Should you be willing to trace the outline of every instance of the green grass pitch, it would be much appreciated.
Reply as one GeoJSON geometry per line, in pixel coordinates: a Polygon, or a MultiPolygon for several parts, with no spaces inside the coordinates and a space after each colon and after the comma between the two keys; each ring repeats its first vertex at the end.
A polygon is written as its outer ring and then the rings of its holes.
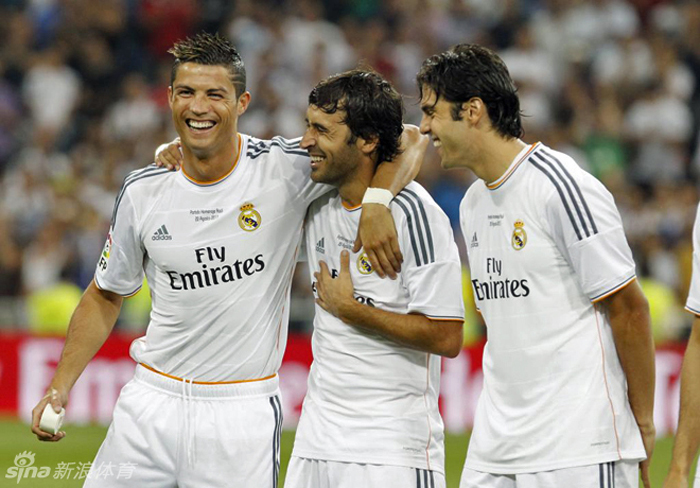
{"type": "MultiPolygon", "coordinates": [[[[21,486],[28,488],[70,488],[82,486],[82,480],[65,480],[53,479],[53,472],[59,462],[91,462],[106,433],[106,428],[97,426],[82,426],[68,425],[65,429],[68,435],[59,444],[40,443],[31,433],[27,425],[14,419],[0,419],[0,487],[21,486]],[[18,484],[16,479],[5,479],[8,467],[13,466],[15,456],[24,450],[35,453],[34,466],[47,466],[51,468],[51,475],[44,479],[22,479],[18,484]]],[[[468,442],[468,435],[446,435],[446,471],[448,488],[457,488],[468,442]]],[[[672,438],[658,439],[652,465],[652,486],[659,488],[662,484],[671,458],[672,438]]],[[[285,431],[282,436],[281,451],[281,476],[283,481],[286,470],[286,466],[292,450],[294,431],[285,431]]]]}

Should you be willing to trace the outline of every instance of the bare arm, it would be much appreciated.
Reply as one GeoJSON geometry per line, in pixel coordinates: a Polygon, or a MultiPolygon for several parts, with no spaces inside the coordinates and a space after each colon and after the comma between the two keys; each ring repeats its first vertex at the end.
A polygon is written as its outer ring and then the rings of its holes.
{"type": "Polygon", "coordinates": [[[462,330],[463,320],[434,320],[420,314],[402,314],[385,311],[371,306],[359,303],[354,297],[354,291],[349,269],[349,253],[345,250],[341,254],[341,269],[337,279],[332,278],[325,262],[321,262],[321,273],[315,273],[318,295],[317,304],[349,325],[373,332],[398,343],[418,350],[449,357],[456,357],[460,352],[463,339],[462,330]]]}
{"type": "MultiPolygon", "coordinates": [[[[381,278],[388,275],[394,280],[400,271],[403,258],[399,247],[397,234],[391,212],[382,204],[367,204],[363,206],[358,233],[353,252],[358,252],[363,246],[373,267],[381,278]]],[[[405,125],[403,134],[401,147],[403,152],[394,161],[380,163],[369,187],[387,189],[395,196],[417,175],[423,161],[429,138],[421,134],[417,126],[405,125]]]]}
{"type": "Polygon", "coordinates": [[[87,365],[104,343],[112,330],[120,311],[123,298],[116,294],[98,289],[93,280],[88,287],[82,297],[71,319],[63,351],[54,376],[49,387],[49,393],[37,404],[32,413],[32,430],[40,440],[57,441],[64,437],[64,432],[53,435],[39,430],[39,420],[46,404],[50,402],[57,413],[67,402],[68,394],[75,383],[87,365]]]}
{"type": "Polygon", "coordinates": [[[628,383],[628,396],[631,408],[641,432],[647,457],[640,465],[642,480],[646,488],[650,487],[648,469],[655,442],[655,428],[653,422],[653,415],[655,380],[655,358],[648,303],[638,283],[634,281],[627,286],[608,297],[604,301],[610,321],[617,353],[628,383]]]}
{"type": "Polygon", "coordinates": [[[688,484],[688,478],[691,466],[700,445],[700,317],[696,316],[686,351],[681,372],[681,402],[678,429],[675,441],[670,470],[663,488],[676,488],[680,487],[687,488],[688,484]]]}

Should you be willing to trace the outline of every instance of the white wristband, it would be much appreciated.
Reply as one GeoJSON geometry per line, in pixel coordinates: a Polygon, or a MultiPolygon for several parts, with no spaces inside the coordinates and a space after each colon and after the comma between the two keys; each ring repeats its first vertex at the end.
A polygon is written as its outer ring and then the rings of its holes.
{"type": "Polygon", "coordinates": [[[361,204],[374,203],[381,204],[389,208],[389,206],[394,197],[391,191],[381,188],[368,188],[365,193],[361,204]]]}

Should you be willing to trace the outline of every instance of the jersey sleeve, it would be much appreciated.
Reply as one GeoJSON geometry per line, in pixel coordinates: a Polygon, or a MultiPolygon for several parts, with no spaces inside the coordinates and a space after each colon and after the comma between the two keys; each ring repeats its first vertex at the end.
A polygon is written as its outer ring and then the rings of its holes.
{"type": "Polygon", "coordinates": [[[699,204],[693,231],[693,261],[692,278],[688,297],[687,299],[685,308],[689,311],[697,315],[700,315],[700,206],[699,204]]]}
{"type": "Polygon", "coordinates": [[[142,286],[144,275],[143,265],[145,254],[138,231],[138,222],[135,208],[129,193],[123,189],[116,201],[109,233],[102,253],[98,262],[95,274],[95,282],[98,288],[124,296],[130,296],[138,292],[142,286]]]}
{"type": "Polygon", "coordinates": [[[402,279],[409,295],[408,313],[421,313],[432,319],[455,320],[464,320],[464,314],[460,258],[449,220],[436,204],[423,201],[415,191],[406,188],[394,199],[393,212],[399,234],[399,241],[404,258],[402,273],[402,279]]]}
{"type": "Polygon", "coordinates": [[[621,219],[612,195],[598,180],[588,173],[578,173],[575,178],[562,164],[557,172],[552,174],[552,180],[556,189],[547,201],[545,206],[546,218],[550,225],[557,246],[574,270],[583,293],[593,302],[601,300],[622,288],[635,278],[635,265],[630,248],[625,237],[621,219]]]}
{"type": "Polygon", "coordinates": [[[300,201],[304,202],[304,206],[308,206],[311,202],[322,195],[330,191],[334,188],[328,185],[314,182],[311,178],[311,173],[310,158],[307,151],[300,147],[301,138],[287,139],[278,136],[273,138],[269,143],[271,148],[276,150],[280,157],[285,160],[281,162],[287,180],[293,187],[294,193],[300,201]]]}

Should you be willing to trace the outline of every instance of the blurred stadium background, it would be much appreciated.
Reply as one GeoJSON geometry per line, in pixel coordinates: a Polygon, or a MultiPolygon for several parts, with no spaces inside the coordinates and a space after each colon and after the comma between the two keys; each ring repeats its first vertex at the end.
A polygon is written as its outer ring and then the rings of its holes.
{"type": "MultiPolygon", "coordinates": [[[[479,42],[499,51],[519,87],[528,142],[542,141],[569,154],[604,182],[615,196],[637,264],[641,283],[651,304],[654,333],[660,351],[657,413],[660,435],[669,436],[676,420],[678,367],[692,317],[682,310],[691,277],[691,232],[698,200],[700,159],[700,2],[686,0],[0,0],[0,351],[0,414],[0,475],[19,451],[32,450],[49,465],[70,460],[89,462],[106,430],[97,426],[73,427],[61,450],[34,442],[25,426],[28,410],[47,382],[61,346],[52,337],[64,335],[71,312],[92,275],[104,241],[115,196],[127,172],[150,163],[156,145],[174,138],[166,94],[171,62],[166,51],[174,41],[201,30],[217,31],[233,39],[245,60],[253,102],[239,124],[240,131],[260,137],[301,135],[307,93],[321,77],[365,63],[389,78],[406,98],[406,122],[419,123],[414,76],[424,58],[459,42],[479,42]]],[[[456,486],[466,444],[470,408],[478,391],[479,349],[485,333],[466,286],[465,354],[452,365],[443,386],[443,411],[451,434],[448,446],[450,486],[456,486]],[[461,387],[458,401],[448,396],[461,387]],[[473,379],[466,388],[462,376],[473,379]]],[[[300,345],[289,353],[304,358],[286,363],[289,429],[303,393],[308,354],[303,344],[312,328],[313,301],[304,270],[297,270],[290,327],[300,345]]],[[[459,201],[474,177],[467,172],[443,172],[431,148],[419,177],[452,220],[464,256],[457,218],[459,201]]],[[[150,304],[147,291],[127,301],[115,331],[128,339],[144,331],[150,304]]],[[[112,388],[131,373],[122,342],[108,350],[93,374],[109,372],[112,388]],[[116,373],[110,362],[121,361],[116,373]]],[[[107,422],[115,392],[84,393],[98,404],[73,415],[74,423],[107,422]]],[[[659,485],[670,456],[670,440],[661,438],[654,472],[659,485]]],[[[285,446],[290,449],[292,434],[287,432],[285,446]]]]}

